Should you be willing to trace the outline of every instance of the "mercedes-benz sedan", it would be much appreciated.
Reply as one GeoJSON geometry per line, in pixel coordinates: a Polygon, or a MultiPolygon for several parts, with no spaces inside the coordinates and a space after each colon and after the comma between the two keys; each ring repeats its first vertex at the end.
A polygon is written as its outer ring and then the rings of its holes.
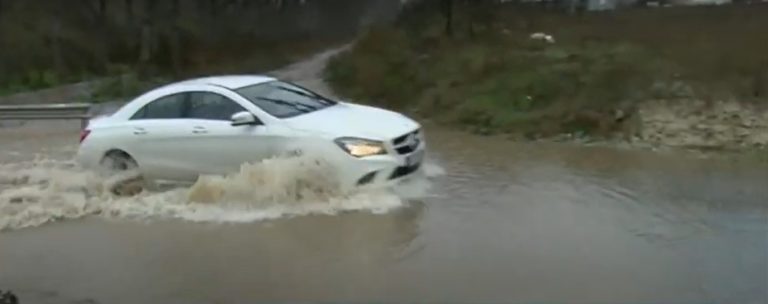
{"type": "Polygon", "coordinates": [[[310,152],[317,153],[335,164],[343,186],[357,186],[392,182],[416,172],[422,164],[426,146],[418,123],[398,113],[382,109],[334,100],[292,83],[265,76],[238,76],[200,78],[171,84],[149,91],[129,102],[112,115],[92,120],[82,132],[78,160],[85,168],[105,168],[124,170],[137,170],[145,180],[167,182],[194,182],[200,175],[236,173],[244,163],[252,163],[279,156],[310,152]]]}

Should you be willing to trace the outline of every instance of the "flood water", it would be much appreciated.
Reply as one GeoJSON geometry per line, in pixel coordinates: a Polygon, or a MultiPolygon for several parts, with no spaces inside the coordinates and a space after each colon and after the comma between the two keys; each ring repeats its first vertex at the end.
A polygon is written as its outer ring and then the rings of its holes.
{"type": "Polygon", "coordinates": [[[646,303],[767,303],[768,294],[768,167],[746,161],[717,161],[672,155],[553,145],[520,144],[432,129],[429,134],[433,162],[445,171],[431,178],[431,188],[420,197],[403,199],[403,205],[379,213],[367,210],[232,222],[202,222],[179,219],[121,219],[94,215],[0,233],[0,287],[16,291],[25,303],[159,303],[241,303],[249,301],[408,302],[469,302],[646,303]]]}
{"type": "Polygon", "coordinates": [[[222,303],[289,302],[580,303],[768,303],[768,166],[758,161],[697,158],[689,155],[550,144],[520,144],[493,137],[479,137],[429,126],[426,130],[431,151],[426,176],[413,181],[392,193],[367,193],[345,198],[318,198],[310,203],[254,203],[241,210],[229,205],[208,207],[188,203],[189,188],[153,194],[134,199],[103,202],[103,196],[79,194],[69,186],[89,183],[66,161],[76,149],[77,122],[47,122],[0,129],[0,204],[5,203],[6,229],[0,233],[0,290],[10,289],[20,296],[21,303],[222,303]],[[32,199],[13,204],[10,192],[22,190],[32,199]],[[47,161],[28,162],[39,152],[47,161]]]}

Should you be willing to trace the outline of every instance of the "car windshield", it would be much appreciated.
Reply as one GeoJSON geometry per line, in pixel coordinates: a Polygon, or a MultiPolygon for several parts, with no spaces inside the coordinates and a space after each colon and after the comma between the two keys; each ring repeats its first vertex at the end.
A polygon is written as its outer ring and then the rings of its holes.
{"type": "Polygon", "coordinates": [[[239,94],[269,114],[279,118],[288,118],[316,111],[336,104],[336,102],[309,90],[303,88],[294,84],[280,81],[269,82],[245,87],[235,90],[239,94]]]}

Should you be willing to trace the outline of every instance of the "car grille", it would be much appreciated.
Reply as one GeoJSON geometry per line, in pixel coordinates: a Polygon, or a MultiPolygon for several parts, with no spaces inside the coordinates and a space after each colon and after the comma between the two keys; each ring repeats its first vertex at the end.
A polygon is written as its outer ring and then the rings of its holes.
{"type": "Polygon", "coordinates": [[[399,148],[396,148],[397,153],[403,155],[411,153],[416,150],[415,149],[416,147],[407,146],[403,146],[399,148]]]}
{"type": "Polygon", "coordinates": [[[392,143],[397,153],[401,155],[409,154],[415,151],[418,147],[422,140],[420,130],[417,130],[407,133],[394,139],[392,143]]]}

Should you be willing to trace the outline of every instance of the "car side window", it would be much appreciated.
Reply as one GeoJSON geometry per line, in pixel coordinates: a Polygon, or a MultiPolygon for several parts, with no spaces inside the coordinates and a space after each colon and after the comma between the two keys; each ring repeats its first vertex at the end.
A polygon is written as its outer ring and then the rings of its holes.
{"type": "Polygon", "coordinates": [[[184,114],[186,94],[181,93],[179,94],[175,94],[162,97],[149,103],[134,114],[131,120],[144,119],[174,119],[183,118],[184,114]]]}
{"type": "Polygon", "coordinates": [[[229,121],[234,113],[245,111],[247,110],[234,101],[220,94],[205,92],[191,92],[189,100],[189,107],[186,114],[187,118],[195,119],[218,120],[224,120],[229,121]]]}

